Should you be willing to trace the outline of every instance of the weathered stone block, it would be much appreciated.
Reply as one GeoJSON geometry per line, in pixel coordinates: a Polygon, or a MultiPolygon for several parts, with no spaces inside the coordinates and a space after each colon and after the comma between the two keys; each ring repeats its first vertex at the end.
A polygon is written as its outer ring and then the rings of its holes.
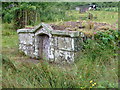
{"type": "Polygon", "coordinates": [[[54,48],[50,48],[49,52],[50,50],[49,55],[50,61],[54,61],[55,59],[55,49],[54,48]]]}
{"type": "Polygon", "coordinates": [[[58,47],[60,50],[64,50],[73,51],[74,49],[72,45],[74,44],[71,44],[72,40],[72,38],[68,37],[58,37],[58,47]]]}
{"type": "Polygon", "coordinates": [[[20,33],[19,36],[19,41],[21,42],[18,42],[23,44],[30,45],[28,44],[33,45],[34,43],[34,34],[28,33],[29,34],[25,33],[20,33]]]}
{"type": "Polygon", "coordinates": [[[81,38],[74,38],[74,51],[80,51],[82,47],[82,42],[83,42],[81,38]]]}
{"type": "Polygon", "coordinates": [[[58,49],[58,37],[56,36],[54,36],[54,47],[52,48],[58,49]]]}
{"type": "Polygon", "coordinates": [[[64,62],[62,63],[66,62],[69,63],[73,63],[74,61],[74,52],[71,52],[59,50],[55,50],[55,62],[60,63],[64,62]]]}

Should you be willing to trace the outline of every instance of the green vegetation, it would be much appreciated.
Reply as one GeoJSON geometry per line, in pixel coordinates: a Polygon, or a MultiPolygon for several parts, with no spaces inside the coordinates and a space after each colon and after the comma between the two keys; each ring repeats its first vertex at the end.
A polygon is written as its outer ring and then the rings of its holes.
{"type": "Polygon", "coordinates": [[[118,24],[116,23],[118,19],[118,12],[114,12],[104,11],[89,11],[86,13],[81,13],[81,14],[78,12],[74,10],[72,11],[68,11],[66,14],[71,17],[74,17],[74,20],[76,20],[80,19],[81,16],[83,18],[80,20],[85,20],[89,21],[90,20],[86,19],[88,17],[88,13],[94,14],[93,15],[93,17],[96,17],[96,19],[93,18],[92,22],[93,21],[100,22],[104,22],[110,24],[116,24],[114,23],[118,24]]]}
{"type": "MultiPolygon", "coordinates": [[[[8,59],[3,57],[3,87],[7,87],[26,88],[116,88],[118,87],[117,82],[118,79],[117,74],[117,60],[113,59],[112,56],[113,56],[111,52],[109,52],[109,51],[104,54],[101,55],[106,57],[101,57],[101,59],[99,55],[97,55],[98,57],[94,60],[96,61],[91,61],[91,56],[85,58],[85,55],[78,63],[77,61],[77,65],[75,65],[69,66],[69,70],[68,67],[64,67],[58,68],[58,66],[53,66],[49,64],[46,62],[42,62],[36,65],[28,63],[23,63],[12,61],[8,59]],[[109,60],[106,64],[105,62],[108,58],[109,60]],[[109,56],[105,56],[109,54],[107,53],[110,53],[109,56]],[[90,81],[93,81],[91,84],[90,81]]],[[[86,52],[89,54],[91,53],[86,52]]],[[[94,51],[96,51],[95,49],[94,51]]],[[[95,54],[94,52],[93,54],[95,54]]]]}
{"type": "MultiPolygon", "coordinates": [[[[14,7],[9,10],[3,10],[2,14],[4,14],[3,17],[3,21],[4,23],[2,24],[3,28],[2,33],[2,59],[3,63],[2,68],[3,75],[2,76],[3,80],[2,81],[2,87],[5,88],[59,88],[118,88],[118,61],[117,57],[118,47],[117,43],[120,39],[118,36],[118,31],[116,30],[108,30],[104,32],[94,32],[94,38],[93,40],[89,39],[82,44],[83,45],[83,49],[81,51],[80,56],[76,62],[74,64],[70,65],[58,65],[53,63],[49,63],[46,61],[40,60],[40,62],[41,63],[35,64],[28,62],[22,62],[22,60],[29,60],[30,58],[26,56],[21,52],[18,49],[18,36],[15,30],[14,26],[15,22],[14,21],[14,15],[13,10],[14,12],[15,7],[14,7]],[[13,16],[8,16],[11,14],[13,16]],[[8,13],[8,15],[5,14],[8,13]]],[[[51,22],[55,22],[57,23],[71,20],[74,21],[80,20],[80,17],[87,17],[89,13],[83,13],[79,14],[79,12],[72,10],[68,10],[75,8],[73,7],[80,4],[74,3],[63,3],[59,2],[61,3],[37,3],[39,4],[33,3],[27,3],[29,4],[29,8],[33,8],[34,11],[39,10],[36,12],[41,14],[37,14],[38,16],[37,21],[39,22],[33,23],[35,24],[29,22],[32,22],[28,20],[26,25],[34,25],[40,22],[39,21],[39,20],[51,23],[51,22]],[[60,12],[57,12],[55,7],[60,8],[60,12]],[[67,8],[70,7],[72,8],[67,8]]],[[[97,19],[93,19],[93,21],[100,22],[105,22],[110,24],[114,24],[118,25],[119,24],[115,21],[118,19],[118,13],[116,12],[110,11],[88,11],[91,13],[96,17],[97,15],[97,19]]],[[[22,7],[20,8],[26,8],[26,3],[19,3],[19,5],[17,5],[22,7]],[[21,5],[24,4],[23,6],[21,5]]],[[[8,6],[8,5],[13,3],[9,2],[9,3],[2,4],[4,8],[8,6]]],[[[108,3],[97,3],[99,6],[104,5],[108,5],[108,3]]],[[[88,19],[84,18],[83,20],[89,21],[88,19]]],[[[109,5],[114,5],[110,3],[109,5]]],[[[86,3],[81,3],[84,4],[88,4],[86,3]]],[[[24,10],[28,10],[30,9],[26,9],[24,10]]],[[[118,3],[113,3],[116,4],[118,3]]],[[[19,9],[22,10],[24,9],[19,9]]]]}
{"type": "MultiPolygon", "coordinates": [[[[6,23],[12,23],[14,24],[14,28],[16,29],[25,27],[27,25],[31,25],[33,26],[41,22],[53,22],[57,21],[57,22],[62,20],[65,21],[66,21],[78,19],[81,17],[74,17],[75,15],[75,13],[73,17],[72,15],[70,16],[69,17],[66,13],[67,9],[68,11],[75,10],[75,7],[79,5],[86,5],[93,4],[97,5],[98,9],[98,10],[102,10],[105,9],[107,11],[113,11],[117,12],[117,10],[118,2],[103,2],[95,3],[79,2],[81,3],[75,2],[74,3],[72,2],[42,2],[18,2],[20,3],[16,2],[2,2],[2,13],[1,11],[3,21],[4,23],[8,22],[6,23]],[[104,8],[101,8],[102,7],[104,8]]],[[[105,15],[106,15],[103,11],[102,15],[105,15]]],[[[69,12],[72,14],[75,12],[69,12]]],[[[97,15],[97,12],[94,13],[97,15]]],[[[77,16],[79,16],[78,13],[77,16]]],[[[105,21],[107,19],[106,17],[105,21]]]]}
{"type": "MultiPolygon", "coordinates": [[[[18,40],[16,32],[14,30],[10,30],[9,34],[6,33],[7,28],[6,30],[3,30],[3,35],[4,33],[3,40],[3,66],[3,78],[2,85],[5,89],[5,87],[28,88],[39,88],[37,87],[44,88],[48,88],[46,87],[53,88],[117,88],[118,86],[118,75],[117,77],[118,67],[117,53],[118,48],[116,44],[116,43],[118,39],[118,34],[116,31],[110,30],[104,33],[98,32],[95,35],[95,40],[88,39],[83,45],[83,50],[79,57],[77,62],[75,64],[71,65],[58,66],[58,65],[48,63],[48,62],[40,60],[40,63],[36,64],[30,63],[20,62],[21,59],[26,60],[29,58],[18,51],[18,40]]],[[[5,25],[3,26],[7,26],[9,25],[5,25]]]]}
{"type": "Polygon", "coordinates": [[[107,11],[118,12],[118,8],[116,7],[109,8],[111,7],[107,8],[104,8],[100,9],[100,8],[97,10],[107,11]]]}

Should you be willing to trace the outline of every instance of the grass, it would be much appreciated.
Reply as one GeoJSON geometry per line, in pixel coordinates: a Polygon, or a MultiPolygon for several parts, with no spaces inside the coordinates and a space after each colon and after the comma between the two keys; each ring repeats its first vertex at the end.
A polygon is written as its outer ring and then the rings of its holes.
{"type": "Polygon", "coordinates": [[[10,59],[15,60],[20,58],[18,57],[22,57],[22,55],[23,54],[19,53],[18,46],[19,42],[18,41],[18,35],[16,31],[16,30],[13,29],[15,28],[11,27],[14,25],[10,24],[6,24],[8,23],[1,25],[3,26],[2,35],[2,54],[6,56],[10,59]]]}
{"type": "Polygon", "coordinates": [[[107,11],[118,12],[118,7],[113,7],[111,8],[104,8],[100,10],[107,11]]]}
{"type": "Polygon", "coordinates": [[[92,14],[98,17],[95,21],[98,22],[105,22],[110,24],[114,24],[118,19],[118,12],[112,12],[100,11],[101,12],[97,11],[94,11],[90,13],[94,13],[92,14]],[[98,13],[99,13],[99,14],[98,15],[98,13]]]}
{"type": "MultiPolygon", "coordinates": [[[[17,61],[20,60],[26,60],[30,58],[26,56],[19,52],[18,47],[18,36],[15,30],[14,31],[10,24],[3,24],[2,39],[2,49],[3,59],[2,57],[3,62],[2,69],[3,73],[2,78],[3,78],[2,83],[2,87],[5,88],[118,88],[118,74],[117,76],[118,68],[118,59],[116,58],[116,54],[114,49],[109,47],[109,46],[101,44],[103,43],[98,43],[95,41],[88,41],[90,42],[83,45],[85,45],[83,50],[75,64],[63,66],[58,65],[54,64],[51,64],[45,61],[41,61],[38,64],[28,63],[17,61]]],[[[116,44],[115,47],[117,48],[116,44]]],[[[100,20],[103,21],[105,20],[100,20]]]]}
{"type": "MultiPolygon", "coordinates": [[[[117,82],[118,78],[117,73],[117,59],[112,58],[113,56],[110,50],[104,51],[102,49],[102,56],[96,55],[97,57],[93,60],[94,57],[92,57],[95,53],[93,55],[93,52],[85,51],[82,55],[82,56],[76,64],[72,65],[69,67],[60,67],[56,65],[54,65],[54,66],[45,61],[36,65],[35,64],[25,63],[14,61],[10,60],[6,58],[2,58],[4,59],[3,62],[3,87],[7,87],[26,88],[117,88],[117,82]],[[105,60],[110,59],[107,61],[105,60]],[[88,54],[85,54],[86,53],[88,54]]],[[[96,48],[94,48],[95,50],[93,51],[96,51],[96,48]]]]}
{"type": "MultiPolygon", "coordinates": [[[[75,87],[73,88],[115,88],[119,87],[117,85],[118,76],[117,78],[117,60],[111,57],[113,56],[112,54],[113,52],[107,50],[105,53],[103,50],[103,54],[102,57],[98,55],[97,56],[97,57],[93,62],[92,59],[93,54],[91,52],[89,53],[87,52],[89,51],[83,52],[88,54],[82,54],[83,58],[82,56],[79,61],[75,64],[70,66],[69,68],[67,67],[68,68],[59,67],[56,65],[54,66],[50,64],[47,62],[43,62],[36,65],[35,64],[25,63],[14,61],[8,59],[3,57],[3,87],[7,87],[26,88],[69,88],[75,87]],[[104,61],[108,59],[110,60],[106,62],[104,61]],[[93,81],[92,82],[92,83],[89,82],[93,81]],[[96,82],[96,86],[95,84],[96,82]],[[108,54],[109,53],[111,54],[108,54]],[[109,56],[106,56],[107,55],[109,56]]],[[[96,51],[95,49],[94,51],[96,51]]]]}
{"type": "MultiPolygon", "coordinates": [[[[104,22],[109,24],[113,24],[116,23],[117,19],[118,21],[118,12],[114,12],[104,11],[89,11],[86,13],[79,13],[78,11],[72,10],[74,11],[70,11],[66,12],[66,16],[67,15],[70,17],[75,17],[76,20],[80,19],[80,17],[87,17],[88,15],[88,13],[92,13],[94,17],[97,17],[97,19],[93,19],[93,21],[100,22],[104,22]]],[[[86,20],[88,19],[83,19],[86,20]]]]}

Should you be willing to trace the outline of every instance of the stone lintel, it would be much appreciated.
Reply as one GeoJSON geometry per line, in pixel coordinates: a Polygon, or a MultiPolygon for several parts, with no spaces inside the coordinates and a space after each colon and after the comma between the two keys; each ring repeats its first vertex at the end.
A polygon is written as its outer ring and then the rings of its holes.
{"type": "Polygon", "coordinates": [[[33,33],[33,29],[27,29],[23,28],[25,29],[19,29],[18,28],[17,33],[33,33]]]}
{"type": "Polygon", "coordinates": [[[53,35],[59,35],[63,36],[61,35],[66,36],[75,37],[79,37],[79,32],[77,31],[71,31],[63,30],[65,31],[61,30],[63,31],[59,30],[52,30],[51,33],[53,35]]]}

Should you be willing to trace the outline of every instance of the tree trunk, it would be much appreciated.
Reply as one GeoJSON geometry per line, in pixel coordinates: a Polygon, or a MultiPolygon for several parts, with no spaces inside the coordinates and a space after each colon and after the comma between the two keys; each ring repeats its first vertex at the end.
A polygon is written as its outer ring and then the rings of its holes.
{"type": "Polygon", "coordinates": [[[25,12],[25,25],[27,25],[27,9],[25,12]]]}

